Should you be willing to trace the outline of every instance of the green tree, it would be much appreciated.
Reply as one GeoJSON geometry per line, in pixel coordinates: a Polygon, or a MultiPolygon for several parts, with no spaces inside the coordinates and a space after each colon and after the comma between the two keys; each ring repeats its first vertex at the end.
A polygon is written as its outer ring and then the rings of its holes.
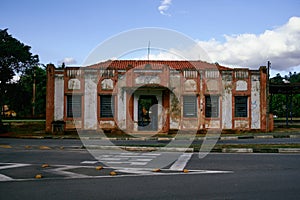
{"type": "MultiPolygon", "coordinates": [[[[39,61],[38,55],[33,55],[30,51],[31,47],[20,42],[20,41],[8,34],[7,29],[0,29],[0,107],[2,108],[4,100],[7,100],[6,95],[8,90],[8,86],[12,81],[14,76],[22,74],[25,70],[37,65],[39,61]]],[[[0,126],[2,123],[1,114],[0,116],[0,126]]],[[[22,96],[18,97],[22,99],[22,96]]]]}
{"type": "Polygon", "coordinates": [[[45,111],[46,99],[46,70],[44,66],[40,67],[36,67],[27,69],[23,75],[20,78],[18,85],[20,93],[25,97],[23,101],[18,101],[15,106],[19,106],[17,110],[20,116],[31,116],[33,115],[33,111],[32,110],[34,106],[34,116],[32,117],[45,116],[46,109],[45,111]],[[33,86],[35,82],[35,100],[33,103],[33,86]]]}
{"type": "Polygon", "coordinates": [[[283,79],[279,73],[277,73],[276,76],[270,79],[270,83],[273,84],[282,84],[283,83],[283,79]]]}
{"type": "MultiPolygon", "coordinates": [[[[274,114],[280,117],[285,117],[287,112],[286,109],[289,109],[289,113],[290,111],[294,117],[300,117],[300,94],[293,94],[291,100],[290,98],[287,104],[286,99],[286,95],[284,94],[273,94],[272,96],[272,100],[270,103],[270,109],[273,113],[274,114]]],[[[300,82],[300,73],[295,73],[289,72],[289,74],[282,77],[279,73],[274,77],[270,79],[270,84],[279,84],[284,85],[283,80],[284,79],[288,80],[291,84],[299,84],[300,82]]],[[[289,98],[291,97],[290,95],[289,98]]]]}

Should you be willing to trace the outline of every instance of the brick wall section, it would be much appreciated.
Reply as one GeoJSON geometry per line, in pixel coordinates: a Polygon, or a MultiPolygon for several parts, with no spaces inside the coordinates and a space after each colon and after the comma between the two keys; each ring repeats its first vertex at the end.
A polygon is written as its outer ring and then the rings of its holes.
{"type": "Polygon", "coordinates": [[[260,99],[261,117],[261,131],[267,132],[268,131],[267,128],[267,96],[266,92],[267,82],[267,69],[265,66],[261,66],[263,67],[260,67],[260,99]]]}
{"type": "Polygon", "coordinates": [[[167,132],[169,131],[170,127],[170,111],[169,113],[170,105],[170,91],[168,90],[164,90],[162,96],[162,103],[165,110],[163,114],[163,119],[165,120],[163,125],[162,132],[168,133],[167,132]]]}
{"type": "Polygon", "coordinates": [[[50,64],[48,64],[47,67],[47,80],[46,99],[46,132],[52,132],[52,123],[54,116],[54,83],[55,73],[55,69],[54,65],[50,64]]]}

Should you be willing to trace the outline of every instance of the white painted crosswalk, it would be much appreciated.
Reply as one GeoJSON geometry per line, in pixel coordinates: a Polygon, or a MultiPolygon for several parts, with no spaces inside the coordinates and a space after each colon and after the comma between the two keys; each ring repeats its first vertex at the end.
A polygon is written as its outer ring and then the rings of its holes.
{"type": "Polygon", "coordinates": [[[154,159],[162,155],[159,153],[147,153],[127,152],[116,152],[110,151],[105,154],[101,154],[96,157],[97,160],[106,164],[107,165],[115,167],[119,167],[118,165],[129,167],[136,167],[145,166],[154,159]]]}
{"type": "Polygon", "coordinates": [[[192,155],[192,153],[185,153],[181,155],[174,163],[170,168],[170,170],[176,170],[180,171],[184,169],[190,159],[192,155]]]}
{"type": "Polygon", "coordinates": [[[9,181],[14,180],[12,178],[2,174],[0,174],[0,182],[3,181],[9,181]]]}
{"type": "MultiPolygon", "coordinates": [[[[160,176],[181,175],[190,174],[188,175],[205,174],[221,174],[232,173],[232,171],[200,170],[188,170],[188,173],[182,170],[185,166],[189,159],[191,155],[187,154],[183,154],[170,168],[161,169],[157,171],[152,168],[146,168],[142,165],[144,161],[136,161],[137,163],[131,161],[131,164],[135,167],[129,168],[124,168],[122,167],[116,168],[107,167],[103,166],[100,170],[96,167],[102,164],[97,160],[92,160],[82,161],[80,165],[50,165],[46,167],[41,167],[43,166],[35,164],[19,163],[0,163],[0,182],[15,181],[31,181],[36,180],[35,175],[37,173],[41,174],[42,180],[53,179],[71,179],[94,178],[124,177],[152,176],[160,176]],[[117,173],[114,177],[109,173],[113,171],[117,173]],[[26,169],[24,172],[24,167],[26,169]]],[[[157,156],[156,154],[151,156],[157,156]]]]}

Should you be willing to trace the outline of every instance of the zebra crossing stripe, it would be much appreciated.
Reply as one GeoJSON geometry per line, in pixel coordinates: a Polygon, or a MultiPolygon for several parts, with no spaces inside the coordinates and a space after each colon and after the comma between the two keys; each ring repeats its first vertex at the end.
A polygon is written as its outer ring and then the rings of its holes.
{"type": "Polygon", "coordinates": [[[192,155],[192,153],[185,153],[181,155],[180,156],[175,162],[175,163],[168,169],[178,171],[182,171],[185,167],[187,163],[190,159],[192,155]]]}
{"type": "Polygon", "coordinates": [[[9,181],[14,180],[12,178],[2,174],[0,174],[0,182],[3,181],[9,181]]]}
{"type": "Polygon", "coordinates": [[[0,163],[1,164],[6,164],[4,166],[0,166],[0,170],[5,169],[14,168],[21,167],[30,166],[31,164],[16,163],[0,163]]]}
{"type": "Polygon", "coordinates": [[[99,162],[100,161],[82,161],[81,164],[95,164],[99,162]]]}

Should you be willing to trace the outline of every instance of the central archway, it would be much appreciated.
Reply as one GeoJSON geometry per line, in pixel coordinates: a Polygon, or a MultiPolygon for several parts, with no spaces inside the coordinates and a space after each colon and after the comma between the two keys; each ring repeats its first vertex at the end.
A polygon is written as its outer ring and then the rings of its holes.
{"type": "Polygon", "coordinates": [[[138,130],[141,131],[157,131],[158,127],[158,101],[155,95],[141,95],[138,100],[138,130]]]}

